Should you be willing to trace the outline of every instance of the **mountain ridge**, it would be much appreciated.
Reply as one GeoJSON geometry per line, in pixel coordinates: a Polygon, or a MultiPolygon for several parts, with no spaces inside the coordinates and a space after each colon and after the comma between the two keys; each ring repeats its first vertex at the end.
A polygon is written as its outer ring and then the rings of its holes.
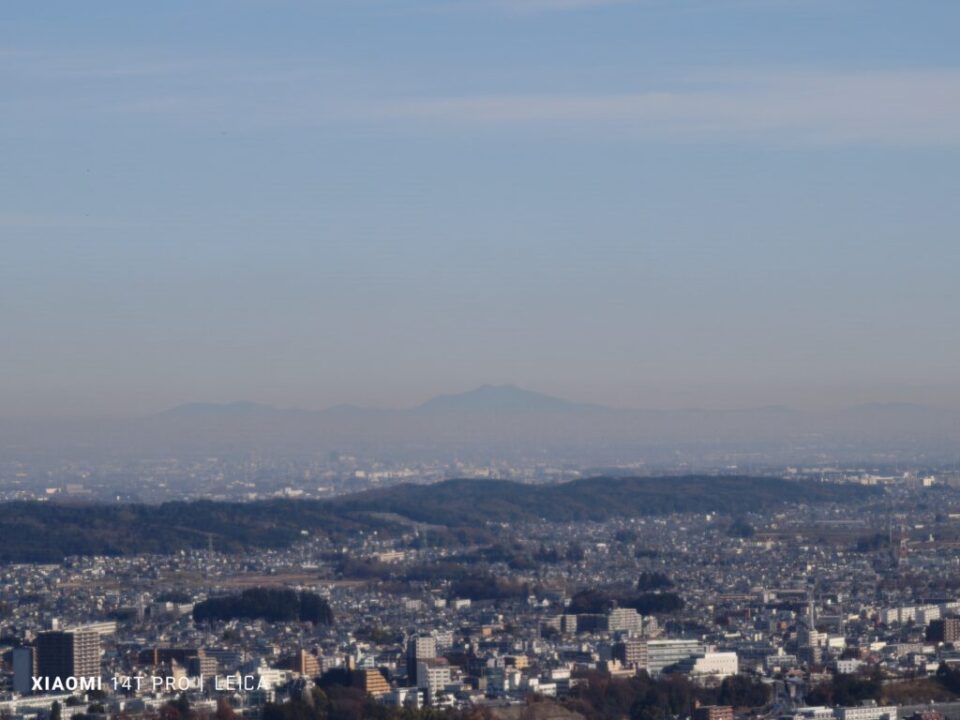
{"type": "Polygon", "coordinates": [[[703,466],[736,463],[741,457],[773,464],[820,462],[826,457],[838,462],[888,461],[893,456],[916,457],[921,454],[929,461],[954,461],[960,438],[960,411],[915,404],[884,403],[832,410],[812,411],[773,405],[736,409],[635,409],[580,403],[510,385],[484,385],[465,392],[437,396],[415,406],[403,408],[364,407],[344,404],[317,410],[277,407],[249,401],[183,404],[153,415],[107,421],[35,422],[0,422],[0,449],[24,453],[66,452],[120,456],[195,454],[212,455],[263,452],[298,458],[315,457],[317,452],[342,452],[404,462],[467,460],[473,462],[528,460],[534,456],[550,462],[572,462],[582,466],[612,467],[642,461],[656,467],[672,467],[678,456],[703,466]]]}
{"type": "Polygon", "coordinates": [[[920,403],[898,402],[874,402],[845,406],[832,411],[809,411],[782,404],[766,404],[754,406],[715,408],[693,406],[673,408],[639,407],[623,407],[594,403],[572,401],[562,397],[523,388],[511,383],[499,384],[486,383],[470,390],[435,395],[416,405],[396,408],[380,406],[364,406],[351,403],[341,403],[313,410],[297,407],[280,407],[270,404],[244,400],[221,402],[188,402],[171,407],[146,417],[209,414],[251,414],[256,412],[271,413],[308,414],[313,415],[347,413],[363,414],[378,413],[411,413],[491,410],[512,409],[539,410],[586,410],[616,413],[677,414],[733,414],[760,413],[773,415],[794,414],[815,415],[848,412],[884,412],[909,411],[952,412],[948,409],[920,403]]]}
{"type": "Polygon", "coordinates": [[[490,534],[489,525],[498,523],[606,521],[615,518],[654,516],[688,512],[736,515],[745,511],[803,503],[862,502],[882,495],[879,488],[765,477],[691,476],[610,478],[594,477],[564,483],[531,485],[504,480],[453,479],[432,484],[406,484],[329,499],[266,499],[249,502],[173,501],[156,505],[34,502],[18,501],[0,504],[0,534],[6,541],[0,548],[0,562],[58,562],[70,555],[116,556],[143,553],[167,554],[190,548],[205,548],[211,541],[220,552],[247,552],[254,548],[285,548],[308,535],[321,534],[334,539],[371,531],[400,534],[410,527],[391,519],[397,517],[453,530],[459,528],[490,534]]]}

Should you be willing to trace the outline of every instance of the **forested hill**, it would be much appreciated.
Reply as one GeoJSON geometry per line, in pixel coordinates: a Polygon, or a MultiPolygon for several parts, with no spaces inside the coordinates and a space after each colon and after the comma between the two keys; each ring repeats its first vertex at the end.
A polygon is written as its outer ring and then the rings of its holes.
{"type": "Polygon", "coordinates": [[[878,490],[861,486],[789,481],[777,478],[689,476],[685,477],[619,478],[590,478],[560,484],[532,485],[499,480],[451,480],[431,485],[404,485],[342,497],[329,502],[341,512],[372,511],[395,513],[417,521],[450,526],[475,526],[489,521],[518,522],[542,519],[550,521],[602,521],[610,518],[688,512],[742,513],[746,511],[767,509],[785,503],[856,502],[875,494],[878,490]]]}
{"type": "Polygon", "coordinates": [[[328,500],[270,500],[246,503],[200,501],[165,503],[161,505],[64,505],[42,502],[23,502],[0,504],[0,562],[57,562],[68,555],[119,555],[174,552],[185,548],[205,548],[210,541],[221,551],[285,547],[308,534],[323,534],[340,538],[364,530],[398,530],[397,521],[383,518],[386,512],[416,521],[457,528],[483,528],[488,522],[561,521],[600,521],[616,517],[691,512],[738,513],[772,508],[787,503],[860,502],[881,491],[859,486],[796,482],[772,478],[720,477],[671,477],[667,478],[595,478],[554,485],[529,485],[493,480],[453,480],[431,485],[405,485],[328,500]]]}

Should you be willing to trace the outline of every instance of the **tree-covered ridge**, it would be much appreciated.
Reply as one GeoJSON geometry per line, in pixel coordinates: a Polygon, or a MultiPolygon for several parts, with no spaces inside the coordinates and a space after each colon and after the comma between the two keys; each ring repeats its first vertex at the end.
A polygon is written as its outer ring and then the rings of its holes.
{"type": "Polygon", "coordinates": [[[327,601],[315,593],[273,588],[249,588],[239,594],[212,598],[199,603],[193,609],[194,620],[198,622],[208,621],[242,619],[262,619],[273,622],[297,621],[328,625],[333,623],[333,613],[327,601]]]}
{"type": "Polygon", "coordinates": [[[238,552],[261,548],[285,548],[303,537],[303,531],[338,538],[373,529],[386,530],[394,526],[390,522],[370,515],[355,518],[348,513],[335,512],[326,502],[282,499],[247,503],[205,501],[181,501],[152,505],[61,504],[41,502],[16,502],[0,504],[0,562],[59,562],[66,556],[161,554],[208,547],[210,543],[220,552],[238,552]]]}
{"type": "Polygon", "coordinates": [[[287,547],[306,534],[322,534],[336,539],[372,529],[387,532],[400,528],[381,514],[387,513],[450,528],[452,533],[469,534],[491,522],[524,522],[542,520],[562,522],[601,521],[619,517],[660,515],[678,512],[715,512],[741,516],[745,511],[770,509],[787,503],[860,502],[882,491],[864,486],[789,481],[775,478],[697,476],[656,478],[597,478],[552,485],[531,485],[495,480],[452,480],[430,485],[405,485],[327,500],[300,500],[278,499],[246,503],[201,501],[170,502],[159,505],[64,505],[42,502],[17,502],[0,504],[0,562],[58,562],[70,555],[123,555],[172,552],[192,548],[205,548],[211,540],[217,550],[226,552],[287,547]]]}
{"type": "Polygon", "coordinates": [[[683,477],[618,478],[593,478],[552,485],[531,485],[502,480],[453,480],[431,485],[402,485],[331,500],[331,505],[344,511],[369,511],[392,512],[419,521],[442,525],[476,525],[488,522],[521,522],[541,519],[560,522],[579,521],[604,521],[610,518],[695,512],[734,514],[767,509],[788,503],[858,502],[882,492],[876,488],[847,484],[804,482],[773,478],[730,476],[687,476],[683,477]]]}

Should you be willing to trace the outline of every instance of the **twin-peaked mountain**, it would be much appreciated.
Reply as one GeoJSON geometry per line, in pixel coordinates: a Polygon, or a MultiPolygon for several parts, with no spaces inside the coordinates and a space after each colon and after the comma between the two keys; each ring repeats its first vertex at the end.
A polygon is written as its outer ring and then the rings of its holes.
{"type": "Polygon", "coordinates": [[[610,465],[640,459],[653,463],[673,463],[679,456],[715,466],[730,457],[754,457],[769,462],[802,462],[828,455],[834,460],[924,455],[928,460],[953,459],[960,436],[960,412],[918,405],[876,404],[829,412],[807,412],[776,406],[731,410],[695,409],[626,409],[574,402],[508,385],[485,385],[469,392],[438,396],[412,408],[392,409],[340,405],[320,410],[289,409],[248,402],[185,404],[145,418],[93,423],[84,421],[24,424],[0,423],[0,447],[41,448],[106,450],[134,455],[196,453],[223,455],[238,451],[317,457],[318,452],[366,453],[398,460],[543,458],[546,462],[568,460],[582,464],[610,465]]]}
{"type": "Polygon", "coordinates": [[[760,453],[784,460],[803,460],[803,454],[829,450],[861,457],[873,452],[943,452],[951,457],[960,438],[960,412],[907,404],[870,404],[837,411],[812,413],[776,405],[734,410],[696,409],[629,409],[574,402],[510,385],[485,385],[469,392],[438,396],[410,409],[386,409],[341,405],[317,411],[278,408],[250,403],[185,405],[141,421],[141,428],[185,442],[195,439],[229,444],[233,441],[291,449],[367,450],[376,447],[396,456],[417,459],[455,455],[461,457],[536,457],[608,463],[643,454],[646,459],[668,461],[678,451],[684,454],[760,453]]]}

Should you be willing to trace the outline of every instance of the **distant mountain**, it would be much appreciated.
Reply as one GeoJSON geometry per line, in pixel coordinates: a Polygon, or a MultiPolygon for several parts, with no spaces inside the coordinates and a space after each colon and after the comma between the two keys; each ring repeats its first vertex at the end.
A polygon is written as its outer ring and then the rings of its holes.
{"type": "Polygon", "coordinates": [[[341,404],[316,411],[297,409],[282,409],[270,405],[244,401],[221,403],[189,403],[180,405],[158,413],[152,417],[184,418],[233,417],[259,415],[278,415],[353,416],[392,415],[407,413],[429,414],[434,413],[536,411],[578,411],[586,409],[606,410],[603,406],[577,403],[560,398],[520,388],[512,384],[496,385],[485,384],[475,389],[463,393],[439,395],[413,408],[396,410],[392,409],[341,404]]]}
{"type": "Polygon", "coordinates": [[[485,384],[474,390],[463,393],[437,396],[417,407],[415,411],[420,413],[451,412],[479,412],[528,411],[547,412],[576,411],[601,407],[575,403],[556,397],[523,389],[511,384],[497,385],[485,384]]]}
{"type": "Polygon", "coordinates": [[[437,396],[414,408],[394,409],[340,405],[321,410],[285,409],[252,402],[189,403],[141,419],[100,421],[0,421],[0,451],[23,453],[143,456],[160,452],[164,455],[266,453],[297,458],[333,450],[407,462],[462,460],[482,462],[536,457],[552,462],[571,462],[586,466],[612,467],[642,461],[651,466],[676,466],[678,459],[704,468],[737,464],[742,458],[753,466],[828,461],[889,461],[895,457],[954,462],[960,441],[960,411],[909,404],[873,404],[815,413],[775,405],[735,410],[701,409],[622,409],[574,402],[510,385],[484,385],[467,392],[437,396]]]}
{"type": "Polygon", "coordinates": [[[300,413],[304,411],[285,411],[270,405],[244,401],[236,401],[227,403],[189,403],[180,405],[158,413],[155,417],[190,418],[232,417],[258,415],[273,415],[284,412],[295,412],[300,413]]]}

